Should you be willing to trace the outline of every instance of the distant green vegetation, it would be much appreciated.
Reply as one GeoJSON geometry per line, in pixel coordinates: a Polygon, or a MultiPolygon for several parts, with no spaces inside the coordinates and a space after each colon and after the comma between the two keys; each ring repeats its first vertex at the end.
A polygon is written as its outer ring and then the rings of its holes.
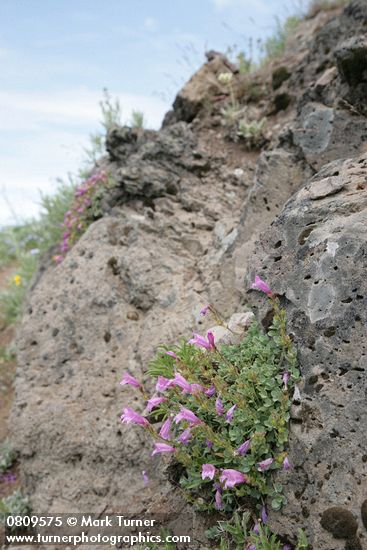
{"type": "Polygon", "coordinates": [[[283,54],[287,41],[297,28],[301,20],[301,18],[297,16],[291,16],[282,22],[278,17],[276,20],[276,27],[274,33],[261,44],[262,56],[261,63],[265,63],[272,59],[279,57],[283,54]]]}
{"type": "MultiPolygon", "coordinates": [[[[40,259],[46,253],[58,257],[60,253],[59,248],[62,244],[65,233],[65,214],[72,209],[75,202],[81,193],[78,189],[84,189],[85,183],[94,174],[95,161],[104,154],[105,135],[114,124],[121,124],[121,108],[118,100],[112,100],[107,90],[104,90],[100,104],[102,116],[101,123],[103,129],[99,132],[90,136],[90,146],[85,152],[85,158],[79,171],[75,175],[69,174],[66,180],[59,179],[56,191],[53,195],[41,194],[41,213],[38,218],[26,222],[3,228],[0,232],[0,269],[13,266],[13,273],[9,278],[6,288],[0,292],[0,322],[4,325],[9,325],[16,322],[21,312],[24,298],[31,280],[39,264],[40,259]]],[[[78,225],[78,238],[88,225],[88,214],[90,214],[89,223],[95,218],[98,211],[95,204],[101,199],[100,186],[95,186],[95,197],[88,189],[88,199],[91,204],[85,205],[83,218],[78,225]]],[[[135,113],[135,121],[142,125],[144,121],[144,113],[135,113]]],[[[102,179],[111,186],[111,179],[107,177],[102,179]]]]}

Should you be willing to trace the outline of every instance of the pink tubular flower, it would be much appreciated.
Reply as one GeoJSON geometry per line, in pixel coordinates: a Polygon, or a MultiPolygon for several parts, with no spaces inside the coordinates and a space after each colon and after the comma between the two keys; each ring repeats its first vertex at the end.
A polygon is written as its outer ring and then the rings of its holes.
{"type": "Polygon", "coordinates": [[[176,386],[180,387],[183,391],[185,393],[190,393],[191,391],[191,385],[181,374],[177,373],[175,373],[174,377],[170,382],[169,386],[176,386]]]}
{"type": "Polygon", "coordinates": [[[213,349],[215,349],[214,337],[213,333],[209,331],[207,334],[207,339],[206,339],[198,334],[194,333],[194,337],[188,341],[189,344],[194,345],[198,347],[202,347],[208,350],[213,349]]]}
{"type": "Polygon", "coordinates": [[[145,484],[149,484],[149,481],[150,483],[149,477],[146,471],[144,469],[142,472],[142,476],[145,484]]]}
{"type": "Polygon", "coordinates": [[[259,523],[256,523],[253,528],[253,532],[258,535],[260,534],[260,528],[259,523]]]}
{"type": "Polygon", "coordinates": [[[268,517],[267,510],[265,506],[266,505],[263,505],[261,511],[261,520],[263,524],[267,523],[268,517]]]}
{"type": "Polygon", "coordinates": [[[147,408],[150,413],[152,410],[163,402],[167,401],[168,400],[164,397],[151,397],[147,402],[147,408]]]}
{"type": "Polygon", "coordinates": [[[213,384],[212,386],[204,391],[204,394],[209,397],[211,397],[215,394],[216,390],[215,386],[213,384]]]}
{"type": "Polygon", "coordinates": [[[237,484],[247,483],[248,479],[246,475],[234,469],[223,469],[220,478],[220,482],[224,483],[224,488],[227,489],[232,488],[237,484]]]}
{"type": "Polygon", "coordinates": [[[246,550],[257,550],[255,545],[252,544],[248,546],[247,545],[246,550]]]}
{"type": "Polygon", "coordinates": [[[206,446],[210,449],[212,449],[213,445],[213,442],[209,440],[206,440],[206,446]]]}
{"type": "Polygon", "coordinates": [[[251,289],[258,290],[262,292],[263,292],[269,296],[273,296],[273,293],[268,285],[257,275],[255,277],[255,281],[251,284],[251,289]]]}
{"type": "Polygon", "coordinates": [[[291,469],[291,465],[287,456],[286,456],[283,461],[283,468],[284,470],[288,470],[291,469]]]}
{"type": "Polygon", "coordinates": [[[61,255],[55,255],[53,258],[56,264],[60,264],[63,260],[63,256],[61,255]]]}
{"type": "Polygon", "coordinates": [[[232,421],[234,412],[237,406],[238,405],[234,405],[227,411],[226,416],[226,420],[229,424],[232,421]]]}
{"type": "Polygon", "coordinates": [[[164,439],[169,440],[170,438],[170,429],[172,424],[172,420],[171,418],[167,418],[164,423],[163,423],[159,432],[160,437],[161,437],[164,439]]]}
{"type": "Polygon", "coordinates": [[[165,354],[175,359],[175,360],[179,360],[179,357],[172,351],[166,351],[165,354]]]}
{"type": "Polygon", "coordinates": [[[158,376],[157,382],[156,385],[156,390],[159,392],[163,392],[170,386],[171,382],[172,381],[162,376],[158,376]]]}
{"type": "Polygon", "coordinates": [[[126,423],[127,424],[131,423],[140,425],[145,426],[149,425],[149,424],[148,420],[141,415],[135,412],[133,409],[129,408],[125,408],[121,417],[121,419],[122,423],[126,423]]]}
{"type": "Polygon", "coordinates": [[[286,371],[283,373],[282,380],[284,384],[285,389],[287,389],[288,382],[290,377],[290,373],[287,371],[286,371]]]}
{"type": "Polygon", "coordinates": [[[213,465],[209,464],[203,464],[202,467],[202,472],[201,476],[203,480],[206,479],[214,480],[213,479],[216,472],[216,468],[213,465]]]}
{"type": "Polygon", "coordinates": [[[180,412],[176,415],[175,419],[174,419],[176,423],[180,422],[181,420],[185,420],[189,422],[191,426],[201,424],[202,422],[193,412],[188,409],[182,406],[180,412]]]}
{"type": "Polygon", "coordinates": [[[128,373],[126,372],[123,377],[122,382],[121,380],[120,385],[130,385],[138,388],[141,387],[141,383],[134,377],[128,373]]]}
{"type": "Polygon", "coordinates": [[[216,400],[215,406],[218,416],[222,416],[224,413],[224,408],[220,397],[219,396],[216,400]]]}
{"type": "Polygon", "coordinates": [[[223,507],[222,498],[222,494],[220,489],[217,489],[215,495],[215,507],[217,510],[221,510],[223,507]]]}
{"type": "Polygon", "coordinates": [[[7,472],[7,473],[0,475],[0,482],[11,483],[15,482],[17,480],[17,476],[11,472],[7,472]]]}
{"type": "Polygon", "coordinates": [[[201,309],[200,314],[201,316],[205,316],[208,312],[210,310],[210,306],[209,304],[205,306],[201,309]]]}
{"type": "Polygon", "coordinates": [[[242,444],[240,446],[235,452],[236,455],[240,455],[242,456],[246,454],[251,444],[251,440],[247,440],[242,444]]]}
{"type": "Polygon", "coordinates": [[[287,544],[285,546],[284,544],[283,550],[292,550],[291,546],[287,544]]]}
{"type": "Polygon", "coordinates": [[[207,338],[211,349],[215,349],[215,341],[213,332],[209,331],[207,333],[207,338]]]}
{"type": "Polygon", "coordinates": [[[190,428],[186,428],[179,437],[178,440],[179,442],[183,444],[187,444],[188,442],[192,437],[191,429],[190,428]]]}
{"type": "Polygon", "coordinates": [[[155,447],[151,455],[152,456],[163,453],[173,453],[177,450],[175,448],[170,445],[163,443],[155,443],[155,447]]]}
{"type": "Polygon", "coordinates": [[[273,458],[268,458],[258,463],[258,471],[263,472],[269,469],[274,460],[273,458]]]}

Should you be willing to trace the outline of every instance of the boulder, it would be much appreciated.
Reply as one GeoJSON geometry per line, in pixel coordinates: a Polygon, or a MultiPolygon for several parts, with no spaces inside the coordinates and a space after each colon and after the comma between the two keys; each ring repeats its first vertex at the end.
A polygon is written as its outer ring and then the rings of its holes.
{"type": "MultiPolygon", "coordinates": [[[[270,512],[269,526],[287,539],[294,539],[299,527],[304,528],[314,549],[343,549],[347,538],[357,533],[353,548],[364,548],[367,544],[366,532],[361,519],[365,505],[367,474],[367,456],[366,437],[367,429],[366,394],[367,252],[367,155],[351,159],[336,161],[327,165],[317,174],[287,203],[279,216],[263,234],[252,257],[246,283],[248,289],[255,274],[259,274],[280,298],[288,313],[288,330],[292,334],[299,353],[299,363],[302,376],[298,416],[291,424],[290,449],[291,473],[283,472],[277,476],[284,487],[288,502],[280,512],[270,512]]],[[[269,314],[267,301],[258,291],[249,290],[248,298],[262,320],[267,320],[269,314]]]]}

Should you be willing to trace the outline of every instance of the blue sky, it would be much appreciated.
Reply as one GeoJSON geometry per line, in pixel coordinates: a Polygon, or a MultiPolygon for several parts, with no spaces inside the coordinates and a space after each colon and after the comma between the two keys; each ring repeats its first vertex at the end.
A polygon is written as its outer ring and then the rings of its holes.
{"type": "Polygon", "coordinates": [[[104,86],[112,96],[119,98],[125,120],[129,119],[132,109],[144,111],[150,127],[157,128],[179,89],[204,60],[204,51],[212,48],[222,51],[235,44],[241,49],[247,49],[249,38],[267,37],[274,27],[276,15],[283,18],[295,9],[292,0],[0,0],[0,225],[13,221],[14,213],[19,221],[39,213],[39,191],[52,193],[56,187],[56,179],[77,170],[83,156],[83,148],[88,146],[88,135],[99,129],[99,104],[104,86]]]}

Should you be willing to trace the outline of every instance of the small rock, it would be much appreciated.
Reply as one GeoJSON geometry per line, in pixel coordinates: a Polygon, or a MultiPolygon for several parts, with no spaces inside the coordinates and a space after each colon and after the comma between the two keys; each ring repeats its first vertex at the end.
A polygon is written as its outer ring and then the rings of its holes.
{"type": "Polygon", "coordinates": [[[242,333],[250,326],[253,321],[255,317],[253,312],[247,311],[249,312],[238,313],[234,313],[231,317],[228,323],[228,326],[230,330],[236,333],[242,333]]]}
{"type": "Polygon", "coordinates": [[[214,337],[214,340],[217,345],[222,344],[230,344],[234,343],[234,336],[226,327],[222,326],[215,326],[208,329],[213,333],[214,337]]]}
{"type": "Polygon", "coordinates": [[[134,311],[128,311],[127,314],[127,318],[130,320],[137,321],[139,320],[139,316],[138,312],[134,311]]]}

